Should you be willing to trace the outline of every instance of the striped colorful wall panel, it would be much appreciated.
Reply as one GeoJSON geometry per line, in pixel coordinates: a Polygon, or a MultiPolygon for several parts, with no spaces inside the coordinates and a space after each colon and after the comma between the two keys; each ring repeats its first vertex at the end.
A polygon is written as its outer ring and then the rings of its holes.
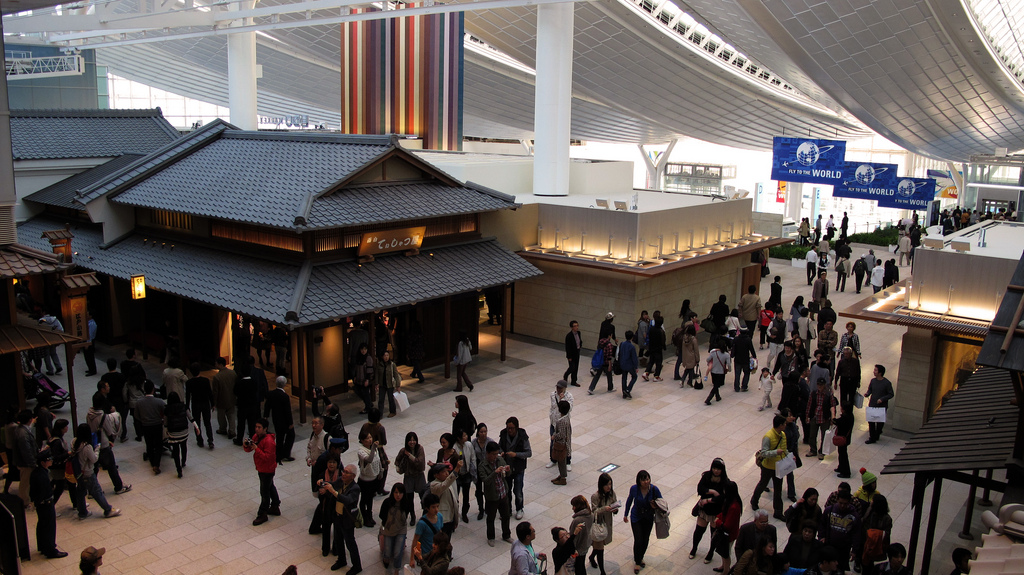
{"type": "MultiPolygon", "coordinates": [[[[464,13],[413,16],[348,23],[341,25],[342,61],[342,132],[353,134],[407,134],[421,137],[425,149],[460,150],[463,134],[463,55],[464,13]]],[[[366,11],[353,8],[352,14],[366,11]]]]}

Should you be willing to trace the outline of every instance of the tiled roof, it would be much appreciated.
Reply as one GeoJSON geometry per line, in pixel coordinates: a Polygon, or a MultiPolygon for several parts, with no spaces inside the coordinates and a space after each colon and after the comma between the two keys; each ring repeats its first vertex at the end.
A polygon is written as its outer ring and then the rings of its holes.
{"type": "Polygon", "coordinates": [[[502,284],[540,275],[540,271],[493,239],[488,239],[471,243],[429,250],[412,257],[398,255],[381,257],[360,267],[354,261],[316,266],[312,271],[299,317],[301,324],[317,323],[336,317],[355,315],[373,310],[404,305],[502,284]]]}
{"type": "Polygon", "coordinates": [[[105,163],[60,181],[25,197],[28,200],[48,205],[81,210],[84,206],[74,202],[77,192],[105,179],[143,156],[139,154],[124,154],[105,163]]]}
{"type": "Polygon", "coordinates": [[[72,344],[82,342],[80,338],[67,333],[21,325],[2,325],[0,329],[0,355],[3,355],[63,344],[72,344]]]}
{"type": "Polygon", "coordinates": [[[295,228],[297,216],[305,216],[310,198],[327,190],[392,147],[387,138],[363,139],[369,143],[354,143],[345,137],[313,134],[271,134],[228,130],[214,142],[174,162],[112,197],[111,202],[281,228],[295,228]]]}
{"type": "Polygon", "coordinates": [[[5,279],[55,272],[61,267],[55,254],[50,251],[48,243],[43,241],[48,244],[37,248],[19,244],[6,245],[0,248],[0,278],[5,279]]]}
{"type": "Polygon", "coordinates": [[[515,207],[514,197],[480,188],[451,186],[436,182],[412,182],[396,184],[383,184],[346,187],[334,193],[314,200],[306,224],[306,228],[317,228],[362,225],[392,221],[491,211],[515,207]]]}
{"type": "Polygon", "coordinates": [[[212,141],[227,129],[235,129],[232,125],[218,119],[179,139],[168,143],[146,156],[135,161],[112,173],[106,178],[79,190],[77,202],[83,205],[136,179],[143,177],[175,159],[183,156],[212,141]]]}
{"type": "MultiPolygon", "coordinates": [[[[98,227],[72,227],[76,265],[126,280],[133,274],[145,273],[147,285],[190,299],[277,323],[308,325],[382,308],[393,307],[503,284],[538,275],[540,271],[493,239],[429,250],[412,257],[401,255],[381,257],[360,267],[353,261],[311,266],[290,265],[204,247],[160,242],[144,243],[142,235],[133,235],[105,249],[100,249],[102,235],[98,227]],[[289,317],[288,310],[296,308],[299,313],[289,317]]],[[[42,232],[63,225],[42,215],[18,226],[19,238],[34,247],[45,248],[46,241],[40,237],[42,232]]]]}
{"type": "Polygon", "coordinates": [[[13,156],[15,160],[116,157],[126,153],[148,153],[179,137],[179,133],[162,115],[158,108],[143,110],[12,110],[10,118],[13,156]]]}
{"type": "MultiPolygon", "coordinates": [[[[162,247],[152,242],[144,244],[142,236],[133,235],[104,250],[100,249],[102,234],[98,227],[72,227],[74,248],[78,253],[74,262],[88,269],[126,280],[135,273],[145,273],[147,285],[190,299],[275,322],[282,322],[291,299],[300,267],[227,252],[184,244],[162,247]]],[[[64,226],[59,220],[37,217],[18,226],[19,240],[44,250],[47,241],[39,237],[42,232],[64,226]]]]}

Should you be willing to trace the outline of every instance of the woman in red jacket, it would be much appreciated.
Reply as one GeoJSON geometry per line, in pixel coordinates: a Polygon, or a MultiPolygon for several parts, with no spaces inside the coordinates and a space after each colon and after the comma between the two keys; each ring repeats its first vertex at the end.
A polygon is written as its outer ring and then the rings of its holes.
{"type": "Polygon", "coordinates": [[[267,432],[269,421],[265,418],[259,418],[255,425],[255,433],[252,438],[244,441],[243,445],[245,452],[253,452],[254,462],[259,478],[261,501],[257,516],[252,525],[257,526],[268,522],[268,515],[281,516],[280,499],[274,481],[277,464],[275,435],[267,432]]]}
{"type": "Polygon", "coordinates": [[[731,549],[738,536],[743,507],[736,483],[731,481],[723,488],[724,498],[722,511],[717,515],[714,526],[714,534],[711,547],[705,559],[705,563],[710,563],[713,552],[722,557],[722,566],[713,569],[718,573],[728,573],[731,566],[731,549]]]}

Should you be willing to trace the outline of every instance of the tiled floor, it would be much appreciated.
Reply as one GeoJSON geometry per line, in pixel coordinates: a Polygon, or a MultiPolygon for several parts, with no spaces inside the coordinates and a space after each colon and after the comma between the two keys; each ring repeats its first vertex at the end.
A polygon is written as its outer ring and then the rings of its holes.
{"type": "MultiPolygon", "coordinates": [[[[638,383],[629,402],[615,392],[587,396],[584,388],[571,388],[575,395],[573,465],[567,486],[557,487],[548,482],[557,473],[544,468],[549,395],[565,366],[559,345],[513,339],[508,342],[509,362],[497,361],[497,337],[481,335],[484,351],[468,369],[478,387],[469,396],[477,420],[488,423],[495,435],[507,416],[516,415],[533,439],[534,455],[526,476],[526,519],[536,524],[538,550],[550,551],[549,527],[570,523],[570,498],[595,492],[598,469],[611,462],[620,466],[612,475],[623,501],[638,469],[647,469],[673,506],[671,538],[652,541],[645,573],[711,573],[711,566],[686,559],[694,521],[690,515],[697,480],[715,456],[724,458],[746,501],[758,477],[752,455],[770,424],[772,413],[757,411],[759,393],[734,394],[727,385],[722,403],[704,407],[704,392],[682,389],[672,382],[638,383]]],[[[216,450],[208,451],[191,444],[184,479],[176,479],[171,462],[164,463],[164,474],[154,477],[142,459],[143,445],[130,440],[115,449],[124,479],[135,486],[131,493],[111,496],[108,477],[100,475],[110,502],[124,512],[122,517],[106,520],[95,517],[79,522],[64,498],[58,506],[58,545],[73,554],[64,560],[45,560],[33,549],[33,560],[23,565],[24,574],[77,573],[77,552],[90,545],[107,547],[103,574],[276,574],[295,563],[300,574],[327,572],[333,559],[319,556],[319,538],[306,533],[315,502],[308,488],[308,469],[302,461],[309,425],[301,427],[293,454],[299,460],[280,467],[275,480],[283,501],[283,515],[260,527],[250,526],[258,504],[257,479],[251,457],[219,435],[216,450]]],[[[395,418],[385,420],[392,456],[407,431],[416,430],[432,456],[439,435],[450,428],[454,381],[444,381],[436,368],[423,385],[406,380],[413,407],[395,418]]],[[[473,502],[469,526],[459,526],[454,538],[455,562],[471,573],[496,574],[508,571],[508,545],[488,546],[473,502]]],[[[891,325],[859,324],[865,360],[865,378],[870,378],[870,365],[881,362],[889,367],[890,379],[897,381],[900,330],[891,325]]],[[[886,433],[878,444],[865,446],[866,424],[860,411],[850,455],[853,468],[866,467],[877,473],[903,443],[898,433],[886,433]]],[[[913,516],[909,508],[912,477],[881,476],[878,488],[888,496],[895,522],[893,540],[907,543],[913,516]]],[[[826,494],[836,488],[834,455],[822,462],[810,461],[796,474],[799,491],[812,486],[826,494]]],[[[631,539],[627,525],[616,524],[613,543],[605,554],[608,573],[630,572],[631,539]]],[[[773,259],[772,273],[784,276],[784,306],[788,307],[796,295],[809,293],[803,270],[773,259]]],[[[956,520],[967,490],[961,486],[946,485],[938,528],[941,537],[956,520]]],[[[382,573],[375,530],[361,529],[357,538],[366,574],[382,573]]],[[[343,397],[345,422],[352,433],[362,422],[355,402],[343,397]]],[[[92,384],[80,360],[75,367],[81,396],[90,396],[92,384]]],[[[948,572],[949,549],[935,548],[935,573],[948,572]]],[[[833,298],[839,310],[859,298],[849,289],[833,298]]],[[[99,359],[122,352],[100,348],[99,359]]],[[[151,362],[147,367],[154,377],[163,367],[151,362]]],[[[355,461],[351,451],[342,456],[345,464],[355,461]]],[[[30,533],[35,523],[34,513],[29,517],[30,533]]],[[[768,496],[761,503],[771,509],[768,496]]]]}

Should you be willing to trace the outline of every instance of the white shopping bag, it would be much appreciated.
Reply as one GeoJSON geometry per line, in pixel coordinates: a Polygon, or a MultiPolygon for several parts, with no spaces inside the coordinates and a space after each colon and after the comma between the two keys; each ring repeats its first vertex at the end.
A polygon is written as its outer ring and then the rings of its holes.
{"type": "Polygon", "coordinates": [[[776,467],[775,469],[777,478],[785,478],[789,473],[793,472],[797,468],[795,455],[791,452],[784,458],[776,463],[776,467]]]}
{"type": "Polygon", "coordinates": [[[822,448],[821,452],[827,455],[832,453],[836,449],[833,441],[836,431],[836,427],[830,427],[828,431],[825,434],[822,448]]]}
{"type": "Polygon", "coordinates": [[[867,422],[884,423],[886,420],[886,408],[882,407],[869,407],[865,409],[867,422]]]}
{"type": "Polygon", "coordinates": [[[393,394],[398,410],[403,412],[409,409],[410,405],[407,394],[404,392],[399,391],[393,393],[393,394]]]}

